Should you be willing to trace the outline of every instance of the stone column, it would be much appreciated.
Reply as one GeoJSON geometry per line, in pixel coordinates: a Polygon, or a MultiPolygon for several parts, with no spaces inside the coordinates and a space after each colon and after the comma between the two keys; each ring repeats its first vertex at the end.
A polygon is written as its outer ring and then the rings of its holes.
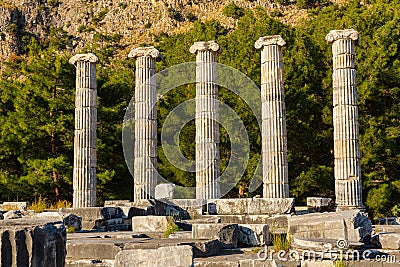
{"type": "Polygon", "coordinates": [[[157,94],[155,74],[155,69],[156,61],[161,59],[161,55],[158,50],[153,47],[140,47],[134,49],[129,53],[128,57],[132,58],[136,58],[136,70],[135,75],[136,79],[135,92],[135,131],[134,154],[134,200],[151,199],[155,198],[155,189],[157,182],[157,112],[156,108],[157,98],[157,94]]]}
{"type": "Polygon", "coordinates": [[[333,59],[333,115],[334,137],[334,153],[335,167],[334,165],[336,203],[337,209],[362,208],[361,181],[360,154],[360,148],[358,138],[359,131],[358,126],[358,116],[355,63],[354,45],[358,43],[359,39],[358,32],[349,28],[348,30],[332,30],[326,37],[327,43],[332,43],[333,59]]]}
{"type": "Polygon", "coordinates": [[[68,62],[76,66],[76,93],[75,116],[74,156],[73,183],[73,208],[84,207],[96,207],[96,186],[97,182],[96,175],[96,140],[97,136],[96,132],[97,128],[97,94],[96,71],[96,65],[99,61],[96,55],[91,53],[87,54],[78,54],[72,57],[68,62]]]}
{"type": "Polygon", "coordinates": [[[285,198],[289,197],[288,173],[287,146],[286,118],[285,113],[284,90],[283,64],[282,59],[282,47],[286,44],[280,35],[260,37],[255,43],[255,48],[261,49],[261,89],[262,111],[262,151],[263,173],[263,198],[285,198]]]}
{"type": "Polygon", "coordinates": [[[220,46],[214,41],[196,42],[190,47],[190,52],[196,54],[196,113],[195,117],[196,133],[196,199],[215,199],[220,198],[220,189],[218,179],[220,175],[219,133],[218,110],[218,97],[217,72],[216,55],[221,52],[220,46]]]}

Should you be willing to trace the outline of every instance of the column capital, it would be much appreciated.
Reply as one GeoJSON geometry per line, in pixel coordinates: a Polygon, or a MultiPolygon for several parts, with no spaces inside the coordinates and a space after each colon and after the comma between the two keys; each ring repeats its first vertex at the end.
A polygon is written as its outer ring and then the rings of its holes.
{"type": "Polygon", "coordinates": [[[196,42],[190,47],[189,52],[195,54],[200,51],[205,51],[210,50],[217,53],[221,53],[222,51],[222,50],[217,42],[213,41],[208,41],[206,42],[202,41],[198,41],[200,42],[196,42]]]}
{"type": "Polygon", "coordinates": [[[277,45],[282,46],[286,45],[286,43],[280,35],[273,35],[271,36],[264,36],[259,38],[255,43],[255,47],[256,49],[260,49],[264,47],[264,46],[273,45],[277,45]]]}
{"type": "Polygon", "coordinates": [[[73,65],[74,65],[79,61],[83,61],[90,62],[95,64],[99,63],[99,59],[95,54],[91,53],[86,53],[88,54],[77,54],[70,58],[69,63],[73,65]]]}
{"type": "Polygon", "coordinates": [[[358,32],[353,29],[347,29],[343,30],[332,30],[327,34],[326,38],[325,38],[328,43],[332,43],[340,39],[353,40],[357,45],[359,41],[359,36],[358,32]]]}
{"type": "Polygon", "coordinates": [[[146,57],[151,57],[155,59],[156,61],[160,61],[162,58],[162,56],[159,51],[153,46],[149,46],[151,47],[139,47],[132,49],[128,55],[129,58],[146,57]]]}

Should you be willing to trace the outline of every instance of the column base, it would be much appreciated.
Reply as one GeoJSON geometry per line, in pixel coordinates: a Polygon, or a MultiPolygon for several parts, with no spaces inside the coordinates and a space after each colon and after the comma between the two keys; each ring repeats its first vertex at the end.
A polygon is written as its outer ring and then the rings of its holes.
{"type": "Polygon", "coordinates": [[[364,205],[358,206],[360,205],[350,206],[343,206],[335,205],[335,211],[341,211],[352,210],[357,209],[361,211],[366,211],[366,207],[364,205]]]}

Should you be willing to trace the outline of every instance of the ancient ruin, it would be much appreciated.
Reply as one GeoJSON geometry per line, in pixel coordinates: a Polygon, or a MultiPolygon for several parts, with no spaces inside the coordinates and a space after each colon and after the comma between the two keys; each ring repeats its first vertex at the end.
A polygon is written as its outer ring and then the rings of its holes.
{"type": "Polygon", "coordinates": [[[76,66],[76,96],[75,119],[74,154],[73,187],[73,206],[77,208],[80,207],[96,207],[96,187],[97,183],[96,172],[96,164],[97,112],[97,94],[96,71],[96,65],[99,61],[96,55],[90,53],[88,54],[78,54],[71,58],[69,62],[76,66]]]}
{"type": "Polygon", "coordinates": [[[278,34],[271,36],[265,36],[258,39],[255,43],[255,49],[262,49],[261,54],[261,90],[262,112],[262,151],[263,173],[263,194],[264,198],[285,198],[289,197],[288,171],[287,148],[286,117],[285,113],[284,92],[284,84],[282,54],[282,48],[286,43],[278,34]]]}
{"type": "Polygon", "coordinates": [[[361,179],[360,156],[360,146],[358,138],[359,132],[356,80],[355,59],[354,45],[359,42],[359,36],[357,31],[350,29],[348,30],[336,30],[330,31],[326,38],[327,43],[332,43],[333,59],[333,108],[334,142],[334,156],[335,160],[334,165],[336,203],[337,209],[362,208],[362,195],[361,191],[362,187],[361,179]]]}
{"type": "Polygon", "coordinates": [[[263,197],[243,198],[221,198],[218,179],[220,174],[219,159],[218,89],[216,56],[221,50],[216,41],[196,42],[190,49],[196,56],[196,199],[173,199],[174,184],[161,184],[156,195],[157,128],[155,64],[162,57],[155,47],[142,47],[131,50],[129,57],[136,58],[134,180],[134,200],[112,200],[104,202],[104,207],[96,207],[96,75],[95,65],[99,59],[93,54],[76,55],[69,61],[77,67],[77,81],[74,186],[74,207],[38,213],[29,210],[29,202],[7,202],[0,206],[0,251],[1,266],[101,266],[105,267],[146,266],[195,266],[199,267],[220,266],[251,267],[272,266],[343,266],[344,262],[351,262],[352,266],[387,266],[398,266],[400,257],[400,220],[387,220],[374,226],[362,209],[357,113],[357,95],[355,83],[355,66],[354,45],[358,40],[358,33],[353,30],[330,31],[326,38],[329,43],[333,43],[334,141],[336,192],[336,212],[331,198],[307,197],[307,207],[294,207],[294,198],[289,198],[287,147],[283,78],[282,48],[286,42],[278,35],[260,37],[254,46],[261,50],[262,153],[263,165],[263,197]]]}
{"type": "Polygon", "coordinates": [[[220,175],[219,134],[218,109],[218,86],[216,82],[218,78],[216,55],[221,52],[220,46],[214,41],[196,42],[190,47],[190,52],[196,54],[196,122],[196,191],[196,199],[216,199],[220,198],[220,189],[218,179],[220,175]]]}
{"type": "Polygon", "coordinates": [[[157,183],[157,173],[156,169],[157,165],[157,108],[156,110],[157,95],[155,75],[155,65],[156,61],[162,59],[159,51],[153,47],[140,47],[132,50],[127,57],[136,58],[135,105],[135,129],[134,158],[134,199],[137,200],[154,198],[155,194],[155,187],[157,183]]]}

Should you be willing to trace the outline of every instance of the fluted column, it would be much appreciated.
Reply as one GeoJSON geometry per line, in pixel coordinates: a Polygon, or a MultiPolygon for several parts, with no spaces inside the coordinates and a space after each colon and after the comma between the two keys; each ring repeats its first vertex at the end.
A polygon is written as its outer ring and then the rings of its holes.
{"type": "Polygon", "coordinates": [[[333,115],[334,137],[334,153],[335,167],[334,165],[336,203],[337,209],[363,208],[361,191],[362,187],[361,180],[360,155],[360,147],[358,137],[359,133],[358,122],[357,92],[356,87],[356,77],[354,45],[358,43],[359,39],[358,32],[349,28],[348,30],[332,30],[326,37],[326,41],[332,44],[333,58],[333,115]]]}
{"type": "Polygon", "coordinates": [[[69,62],[76,66],[76,91],[75,114],[74,158],[73,181],[73,207],[96,207],[96,187],[97,183],[96,174],[96,140],[97,136],[96,132],[97,128],[97,94],[96,71],[96,65],[99,61],[96,55],[91,53],[87,54],[78,54],[72,57],[69,62]]]}
{"type": "Polygon", "coordinates": [[[255,48],[261,49],[261,89],[262,111],[262,151],[263,173],[263,198],[285,198],[289,197],[288,173],[287,146],[286,118],[285,113],[284,90],[283,64],[282,59],[282,47],[286,44],[280,35],[260,37],[255,44],[255,48]]]}
{"type": "Polygon", "coordinates": [[[153,47],[140,47],[132,50],[127,57],[136,58],[135,87],[135,131],[134,154],[134,200],[151,199],[155,197],[155,189],[157,182],[157,109],[156,111],[157,95],[155,73],[155,69],[156,61],[161,59],[161,55],[158,50],[153,47]]]}
{"type": "Polygon", "coordinates": [[[220,198],[220,189],[218,179],[220,175],[219,133],[218,110],[218,97],[217,72],[216,55],[221,52],[220,46],[214,41],[196,42],[190,47],[190,52],[196,54],[196,113],[195,117],[196,133],[196,199],[215,199],[220,198]]]}

